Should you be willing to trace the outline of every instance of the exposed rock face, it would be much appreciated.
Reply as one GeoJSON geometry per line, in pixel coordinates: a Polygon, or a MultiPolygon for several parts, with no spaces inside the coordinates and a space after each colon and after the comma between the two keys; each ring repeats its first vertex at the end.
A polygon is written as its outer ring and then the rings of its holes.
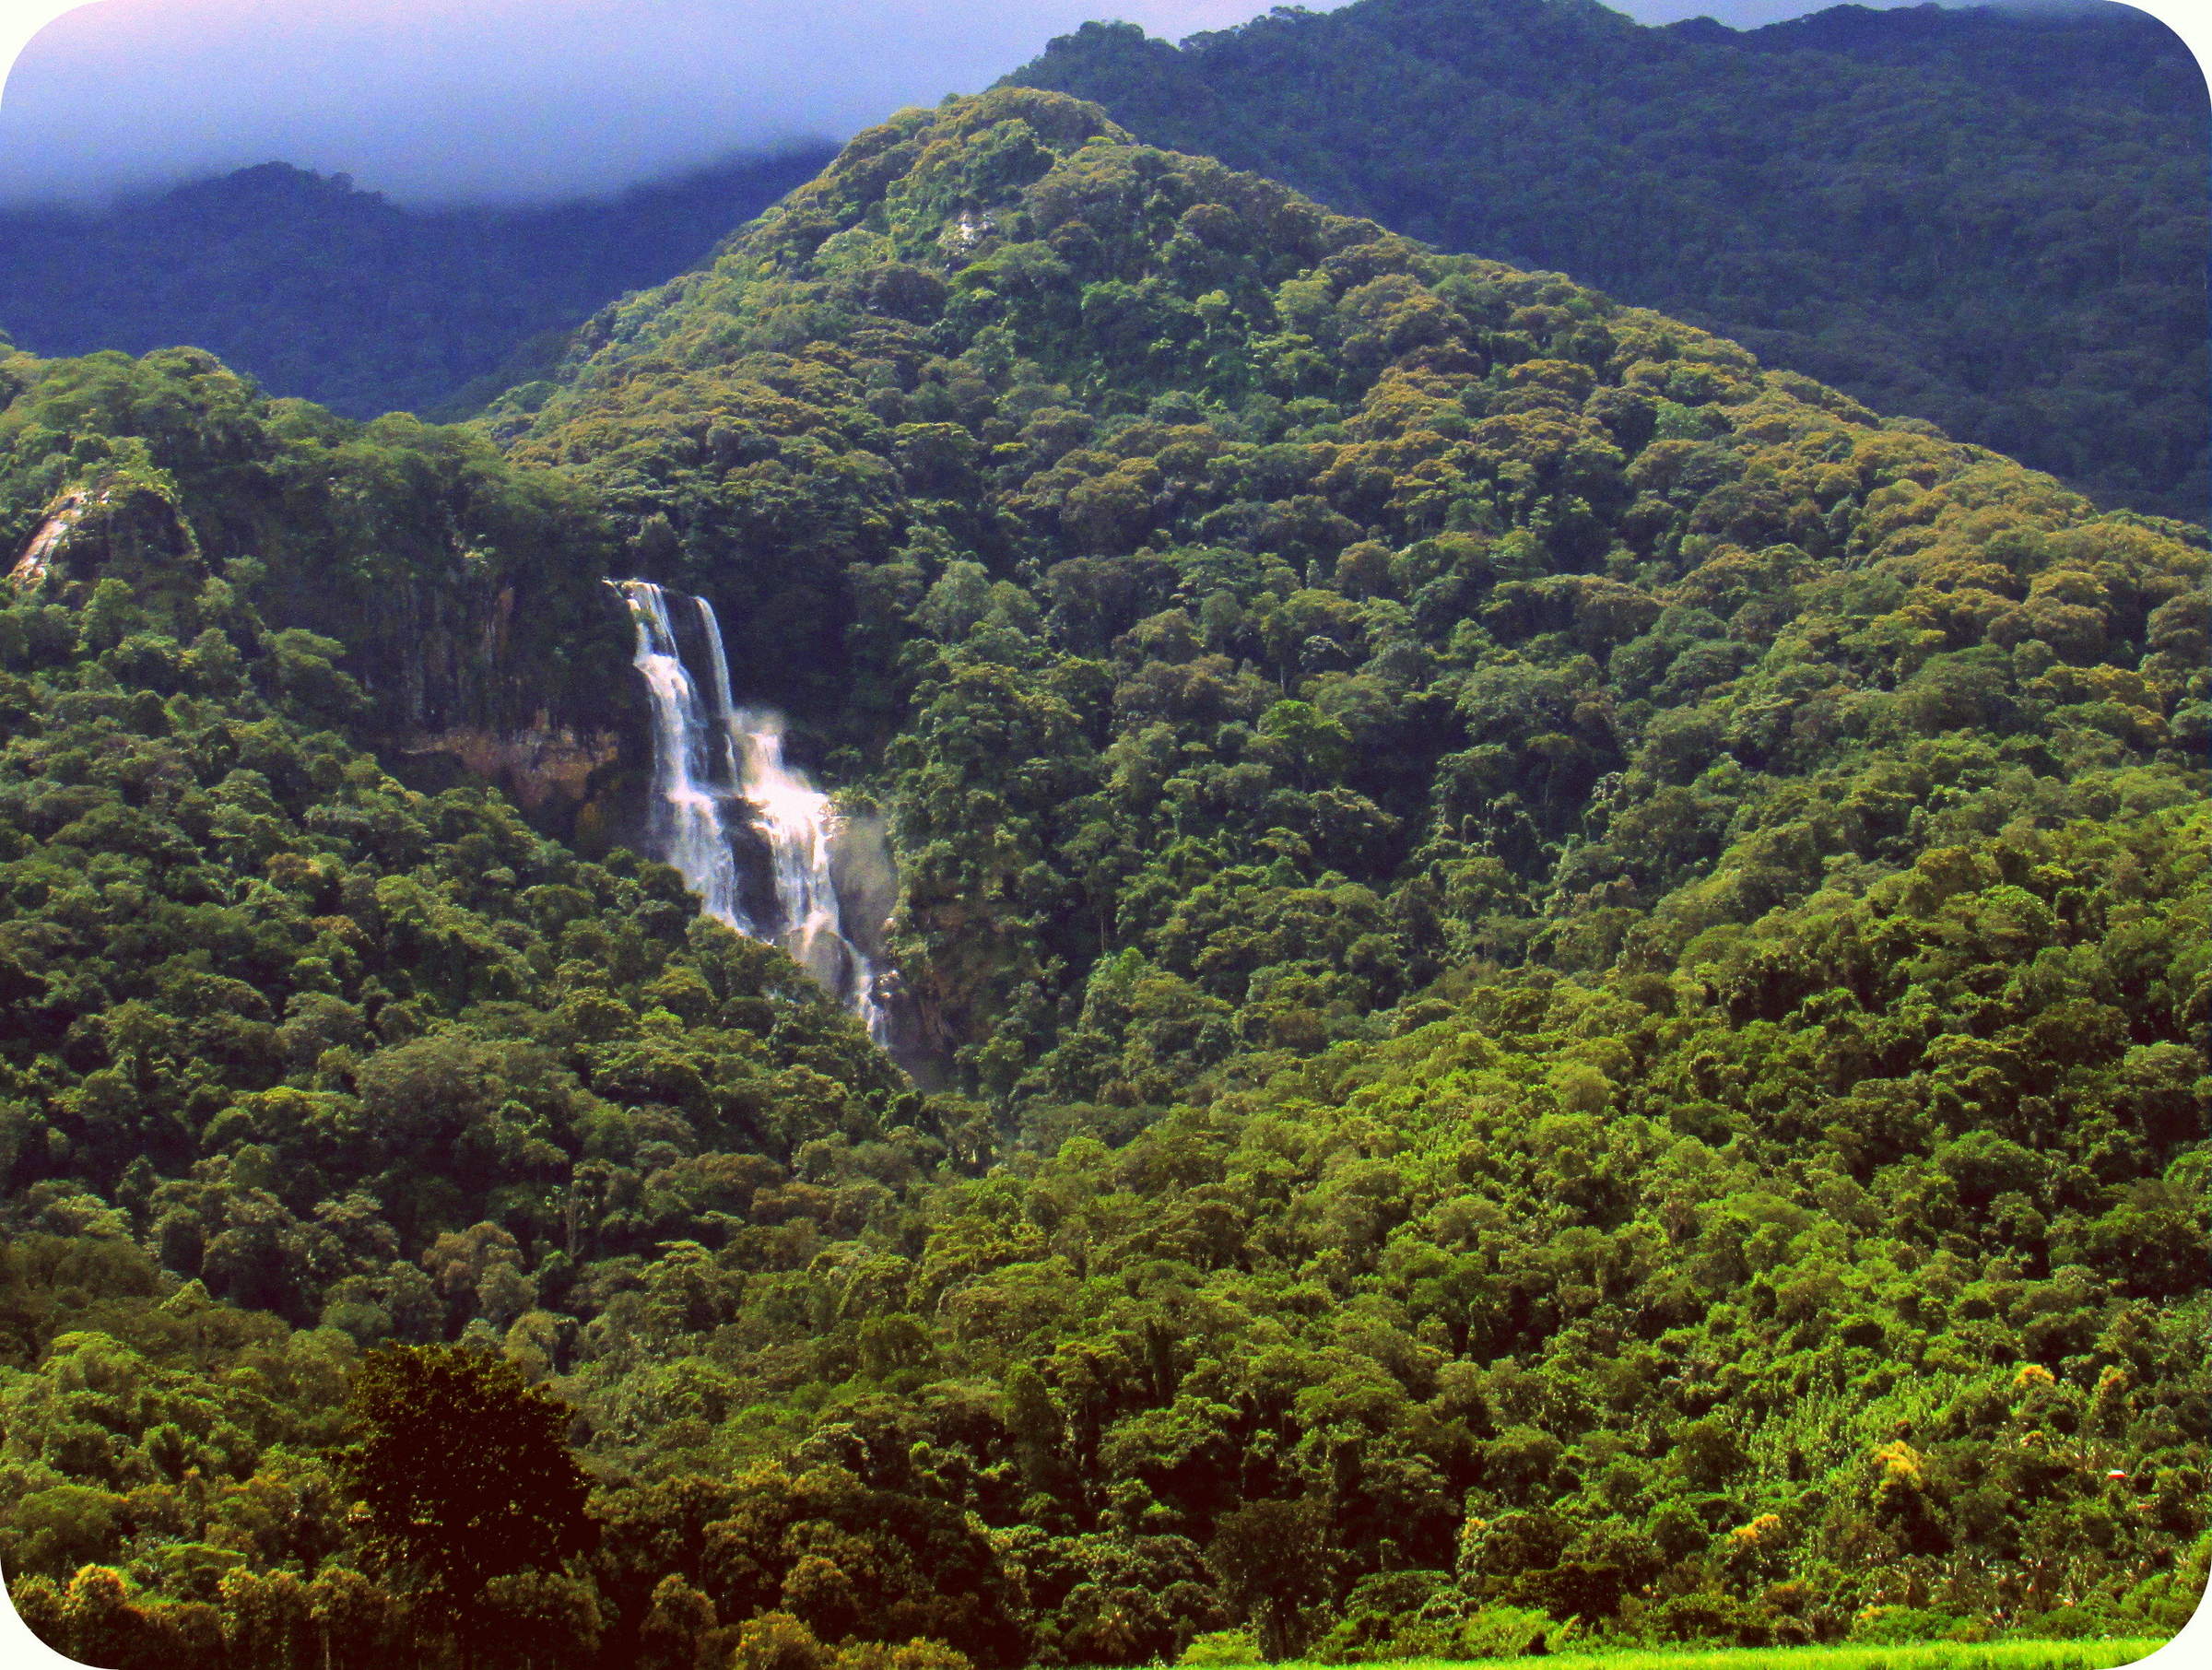
{"type": "Polygon", "coordinates": [[[873,812],[842,813],[830,853],[833,883],[846,916],[848,934],[869,958],[879,961],[887,958],[888,923],[898,901],[898,874],[884,817],[873,812]]]}
{"type": "MultiPolygon", "coordinates": [[[[287,574],[257,582],[253,597],[270,627],[301,626],[346,643],[343,664],[375,704],[360,729],[404,775],[430,789],[470,779],[499,787],[546,831],[596,850],[634,837],[636,784],[651,768],[644,714],[626,672],[619,613],[598,606],[598,587],[562,571],[493,563],[462,550],[443,574],[405,570],[379,581],[287,574]]],[[[122,579],[142,603],[169,606],[173,624],[185,622],[210,571],[191,521],[160,482],[121,471],[81,482],[57,497],[6,574],[8,585],[79,605],[102,579],[122,579]]]]}
{"type": "Polygon", "coordinates": [[[194,529],[169,494],[157,485],[125,475],[73,486],[55,500],[7,573],[7,582],[25,591],[54,579],[64,582],[70,594],[108,576],[124,581],[144,602],[173,602],[189,595],[206,576],[194,529]]]}
{"type": "Polygon", "coordinates": [[[446,574],[401,573],[371,594],[347,599],[355,617],[341,618],[327,599],[301,600],[301,608],[282,607],[282,615],[344,641],[350,650],[347,664],[378,704],[377,727],[393,735],[407,737],[485,730],[518,735],[535,730],[588,732],[633,706],[617,674],[624,663],[619,633],[591,630],[607,623],[588,617],[573,625],[567,646],[548,640],[548,629],[572,613],[564,598],[544,596],[535,575],[475,571],[465,552],[446,574]],[[603,680],[564,684],[571,664],[604,651],[610,671],[603,680]]]}
{"type": "Polygon", "coordinates": [[[49,576],[53,559],[79,521],[88,504],[95,500],[85,490],[77,489],[65,495],[51,510],[7,575],[9,583],[20,589],[31,588],[49,576]]]}
{"type": "Polygon", "coordinates": [[[394,611],[411,629],[382,629],[360,662],[380,711],[377,723],[390,755],[411,762],[420,777],[439,756],[467,777],[495,786],[515,802],[535,826],[592,852],[635,840],[652,748],[641,704],[629,686],[623,660],[613,654],[603,680],[562,688],[545,676],[542,660],[514,641],[515,588],[510,584],[485,597],[464,589],[409,588],[394,611]]]}
{"type": "Polygon", "coordinates": [[[531,727],[518,732],[498,733],[475,727],[414,735],[402,743],[403,751],[410,754],[441,753],[448,755],[476,775],[496,782],[526,811],[535,811],[555,799],[579,804],[587,798],[593,774],[621,761],[623,739],[612,730],[586,733],[553,726],[542,712],[531,727]]]}
{"type": "Polygon", "coordinates": [[[648,715],[628,674],[625,621],[590,573],[577,574],[554,562],[498,564],[463,549],[444,571],[409,570],[346,599],[355,617],[340,618],[326,589],[288,595],[283,612],[348,644],[346,669],[358,677],[376,706],[369,726],[377,746],[410,779],[432,787],[465,776],[500,788],[543,830],[592,851],[631,839],[641,791],[632,792],[651,769],[648,715]]]}

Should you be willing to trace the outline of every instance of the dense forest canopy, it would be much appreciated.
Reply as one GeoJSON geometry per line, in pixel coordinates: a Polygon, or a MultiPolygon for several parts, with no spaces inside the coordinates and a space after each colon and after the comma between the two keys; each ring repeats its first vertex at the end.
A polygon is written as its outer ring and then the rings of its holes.
{"type": "Polygon", "coordinates": [[[1892,415],[1914,415],[2058,475],[2100,501],[2202,520],[2212,487],[2207,472],[2206,82],[2186,46],[2157,20],[2123,5],[2053,9],[1841,6],[1741,34],[1707,20],[1647,29],[1592,0],[1360,0],[1324,13],[1290,8],[1171,46],[1125,24],[1089,24],[1008,78],[1094,100],[1144,140],[1256,170],[1440,246],[1551,269],[1716,331],[1892,415]]]}
{"type": "Polygon", "coordinates": [[[524,208],[407,208],[337,177],[272,163],[90,209],[23,206],[0,210],[0,325],[26,348],[52,356],[185,345],[208,349],[274,394],[306,398],[363,420],[394,410],[462,411],[558,354],[560,336],[615,295],[664,279],[705,257],[724,234],[822,166],[830,151],[808,147],[770,159],[747,158],[601,200],[524,208]]]}
{"type": "MultiPolygon", "coordinates": [[[[2125,510],[1559,276],[1438,252],[1218,162],[1138,145],[1092,104],[1016,87],[894,116],[689,275],[601,313],[550,376],[511,391],[474,434],[265,400],[201,354],[6,363],[0,524],[29,556],[0,613],[0,1041],[11,1233],[0,1262],[0,1561],[33,1624],[94,1663],[300,1667],[409,1661],[850,1670],[1511,1653],[1536,1644],[2168,1633],[2194,1607],[2206,1569],[2206,535],[2125,510]],[[791,710],[794,749],[889,828],[901,877],[890,946],[935,1043],[922,1091],[774,950],[699,920],[673,872],[578,828],[586,858],[480,784],[409,786],[382,761],[407,661],[297,576],[410,587],[429,618],[466,620],[489,575],[582,630],[603,572],[711,596],[746,696],[791,710]],[[468,1420],[524,1458],[569,1439],[585,1484],[484,1499],[470,1470],[396,1488],[390,1456],[437,1455],[468,1420]],[[355,502],[418,506],[386,545],[356,546],[355,502]],[[492,1524],[499,1557],[465,1558],[439,1526],[492,1524]],[[284,485],[289,547],[256,514],[284,485]]],[[[515,657],[439,697],[491,731],[589,692],[589,666],[515,657]]]]}

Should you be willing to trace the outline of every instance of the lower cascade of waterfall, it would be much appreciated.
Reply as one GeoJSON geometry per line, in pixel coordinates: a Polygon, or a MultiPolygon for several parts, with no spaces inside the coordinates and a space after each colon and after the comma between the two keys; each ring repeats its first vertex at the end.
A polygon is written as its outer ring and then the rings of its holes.
{"type": "Polygon", "coordinates": [[[653,718],[653,786],[647,836],[653,856],[676,868],[700,900],[702,911],[750,937],[781,946],[820,984],[859,1017],[878,1044],[889,1041],[883,974],[844,932],[831,864],[841,824],[830,800],[782,760],[783,718],[771,711],[734,705],[727,660],[714,611],[705,598],[673,593],[644,580],[609,581],[630,610],[636,631],[634,664],[645,682],[653,718]],[[673,608],[693,616],[708,678],[704,698],[683,656],[673,608]],[[739,853],[765,853],[766,887],[747,873],[739,853]]]}

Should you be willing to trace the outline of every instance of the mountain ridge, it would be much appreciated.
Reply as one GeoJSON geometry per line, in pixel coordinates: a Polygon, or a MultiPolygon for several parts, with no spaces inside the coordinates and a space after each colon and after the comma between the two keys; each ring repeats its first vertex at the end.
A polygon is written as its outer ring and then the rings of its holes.
{"type": "Polygon", "coordinates": [[[803,147],[775,158],[737,159],[592,200],[523,208],[406,208],[350,181],[274,162],[127,198],[100,210],[20,207],[0,210],[0,325],[26,347],[54,356],[112,348],[136,353],[183,343],[211,350],[281,395],[309,397],[361,420],[397,409],[457,413],[540,360],[559,335],[611,298],[704,258],[725,231],[812,172],[826,152],[803,147]]]}
{"type": "MultiPolygon", "coordinates": [[[[883,374],[909,380],[936,345],[1003,333],[1008,360],[992,378],[1047,377],[1030,399],[1046,399],[1053,372],[1069,378],[1069,389],[1100,388],[1112,423],[1131,423],[1147,398],[1185,401],[1183,422],[1196,418],[1190,395],[1281,403],[1253,363],[1263,352],[1296,368],[1302,340],[1295,313],[1288,328],[1281,323],[1285,302],[1319,310],[1309,316],[1341,341],[1365,342],[1370,365],[1388,362],[1391,328],[1413,333],[1406,340],[1426,344],[1422,332],[1441,332],[1437,347],[1421,348],[1441,359],[1412,373],[1417,382],[1463,387],[1479,358],[1453,361],[1458,352],[1441,312],[1425,312],[1414,269],[1444,274],[1453,265],[1367,222],[1314,212],[1276,189],[1199,160],[1134,147],[1090,106],[1021,103],[1011,87],[980,102],[955,102],[953,122],[913,112],[854,141],[833,170],[740,235],[714,265],[608,311],[582,333],[563,381],[531,391],[487,419],[519,460],[572,465],[582,479],[604,482],[618,468],[619,488],[608,501],[625,525],[633,526],[632,551],[658,559],[667,577],[694,590],[720,583],[725,621],[734,612],[726,588],[750,589],[732,559],[769,563],[761,597],[778,623],[800,615],[818,623],[805,665],[840,669],[823,678],[847,695],[838,638],[845,631],[886,630],[846,613],[876,585],[911,593],[954,558],[972,552],[994,577],[1062,558],[1129,551],[1160,536],[1135,528],[1202,530],[1219,490],[1205,484],[1215,465],[1197,459],[1130,500],[1124,516],[1052,508],[1061,493],[1078,508],[1093,494],[1118,507],[1124,474],[1134,486],[1147,479],[1138,459],[1109,469],[1113,453],[1078,451],[1084,471],[1104,472],[1093,484],[1076,475],[1040,503],[1036,487],[1007,491],[1005,504],[1021,506],[1011,521],[989,496],[982,509],[921,506],[920,523],[941,523],[928,537],[947,540],[934,559],[900,558],[896,524],[884,517],[895,482],[909,479],[913,466],[891,462],[898,449],[880,429],[907,400],[887,388],[818,433],[854,468],[864,465],[877,475],[823,474],[808,463],[814,443],[805,430],[826,415],[788,393],[818,377],[827,386],[847,377],[830,359],[807,368],[807,349],[792,358],[794,335],[818,330],[852,333],[883,374]],[[1359,293],[1382,298],[1401,285],[1410,292],[1404,303],[1374,301],[1386,320],[1400,304],[1421,323],[1383,327],[1338,323],[1286,265],[1276,278],[1289,288],[1273,295],[1249,279],[1206,310],[1195,306],[1196,274],[1227,276],[1237,261],[1188,231],[1137,233],[1126,201],[1111,194],[1136,188],[1099,186],[1111,199],[1097,214],[1123,218],[1125,256],[1087,243],[1098,231],[1066,204],[1082,202],[1088,178],[1113,179],[1107,157],[1141,158],[1164,178],[1204,178],[1226,196],[1258,193],[1237,215],[1294,228],[1300,261],[1373,272],[1359,293]],[[786,459],[832,496],[817,506],[822,520],[780,524],[771,544],[756,545],[769,526],[743,533],[756,470],[774,480],[784,471],[786,459]],[[1010,212],[1018,231],[1024,210],[989,182],[996,166],[1072,183],[1057,192],[1031,184],[1083,253],[1065,263],[1051,241],[1021,240],[999,223],[1010,212]],[[959,160],[973,122],[988,132],[1014,132],[1004,144],[1027,158],[1017,166],[959,160]],[[767,387],[717,382],[718,367],[742,359],[748,340],[771,370],[767,387]],[[1083,319],[1054,310],[1053,288],[1084,285],[1083,319]],[[1024,347],[1042,341],[1061,359],[1051,370],[1022,370],[1024,347]],[[903,577],[861,584],[856,555],[903,577]],[[747,421],[746,404],[754,399],[768,403],[765,430],[747,421]],[[1109,334],[1124,311],[1136,328],[1126,341],[1109,334]],[[910,300],[887,305],[869,286],[887,285],[910,300]],[[1047,126],[1025,135],[1014,126],[1034,112],[1047,126]],[[795,453],[776,431],[796,421],[795,453]],[[1189,255],[1161,257],[1162,242],[1142,243],[1147,237],[1160,240],[1189,255]],[[895,179],[885,171],[895,156],[905,171],[895,179]],[[1100,162],[1086,170],[1087,147],[1096,147],[1100,162]],[[986,113],[1018,107],[1026,114],[987,117],[986,113]],[[982,168],[981,184],[960,171],[982,168]],[[1112,356],[1100,358],[1107,341],[1118,345],[1112,356]],[[923,323],[900,315],[919,310],[923,323]]],[[[1888,429],[1898,458],[1924,451],[1941,474],[2004,463],[1983,450],[1943,441],[1932,429],[1917,441],[1910,420],[1877,422],[1870,413],[1790,373],[1761,373],[1741,350],[1716,338],[1682,335],[1658,351],[1683,357],[1681,370],[1653,370],[1652,389],[1703,390],[1702,410],[1676,406],[1687,434],[1705,437],[1729,422],[1711,401],[1742,398],[1755,387],[1794,414],[1781,425],[1836,423],[1888,429]]],[[[1315,548],[1324,552],[1394,527],[1400,542],[1415,530],[1441,535],[1451,521],[1441,504],[1415,516],[1359,496],[1358,457],[1408,457],[1392,443],[1396,418],[1363,419],[1339,439],[1332,427],[1341,417],[1324,418],[1306,455],[1340,460],[1324,474],[1334,489],[1298,514],[1340,520],[1315,548]],[[1373,441],[1359,440],[1364,423],[1376,424],[1373,441]],[[1364,504],[1368,507],[1355,521],[1341,518],[1364,504]]],[[[1567,394],[1538,385],[1507,398],[1500,414],[1483,421],[1472,409],[1412,441],[1413,452],[1435,470],[1437,455],[1480,456],[1453,425],[1481,421],[1503,436],[1521,427],[1507,416],[1516,402],[1527,406],[1539,449],[1568,444],[1564,432],[1541,427],[1548,405],[1572,405],[1571,391],[1599,378],[1567,358],[1554,372],[1567,394]]],[[[1476,262],[1462,268],[1469,279],[1490,278],[1570,298],[1630,332],[1680,333],[1680,325],[1597,299],[1556,277],[1513,274],[1493,264],[1476,262]]],[[[1831,537],[1812,503],[1790,512],[1771,497],[1768,510],[1722,512],[1720,523],[1771,537],[1789,526],[1815,552],[1831,537]]],[[[1636,559],[1619,547],[1601,564],[1603,535],[1592,523],[1551,535],[1560,550],[1578,552],[1565,565],[1628,574],[1636,559]]],[[[790,628],[766,627],[736,658],[779,678],[774,670],[788,654],[790,628]]],[[[1591,430],[1593,445],[1649,444],[1636,430],[1641,419],[1609,415],[1591,430]]],[[[1541,506],[1569,500],[1547,495],[1543,474],[1518,491],[1538,514],[1592,515],[1588,503],[1576,512],[1543,512],[1541,506]]],[[[1583,490],[1621,506],[1634,491],[1628,484],[1608,485],[1601,471],[1583,490]]],[[[771,683],[771,694],[812,718],[822,711],[792,687],[771,683]]],[[[1338,386],[1354,404],[1368,387],[1372,369],[1351,374],[1338,386]]],[[[1556,341],[1563,347],[1580,327],[1573,313],[1554,313],[1556,341]]],[[[984,481],[979,462],[949,464],[947,480],[984,481]]],[[[1326,570],[1308,565],[1307,574],[1277,582],[1279,599],[1326,570]]],[[[1406,392],[1407,412],[1436,411],[1434,395],[1406,392]]],[[[1241,538],[1264,552],[1267,534],[1249,523],[1241,538]]],[[[926,376],[915,394],[931,407],[943,400],[926,376]]],[[[1218,235],[1230,251],[1245,234],[1226,225],[1218,235]]],[[[1274,372],[1285,393],[1298,388],[1293,370],[1274,372]]],[[[897,682],[888,657],[876,663],[875,677],[897,682]]],[[[1535,349],[1515,344],[1505,354],[1535,353],[1539,368],[1553,364],[1535,349]]],[[[2089,507],[2077,500],[2062,516],[2091,515],[2089,507]]],[[[1506,377],[1511,365],[1491,362],[1492,378],[1506,377]]],[[[1602,325],[1592,327],[1591,342],[1610,341],[1602,325]]],[[[1690,547],[1712,549],[1709,536],[1690,538],[1690,547]]],[[[1184,212],[1201,218],[1209,211],[1196,204],[1184,212]]],[[[1662,451],[1700,444],[1685,439],[1662,451]]],[[[1735,500],[1742,489],[1727,488],[1720,498],[1735,500]]],[[[1542,303],[1521,311],[1544,317],[1542,303]]],[[[1157,422],[1132,432],[1160,432],[1157,422]]]]}
{"type": "Polygon", "coordinates": [[[1366,0],[1326,13],[1274,16],[1171,46],[1125,26],[1089,25],[1008,78],[1097,99],[1142,138],[1260,170],[1416,237],[1574,276],[1708,327],[1890,410],[1913,412],[2070,477],[2101,500],[2197,518],[2207,495],[2202,455],[2206,213],[2190,157],[2205,148],[2204,78],[2170,30],[2133,12],[2084,18],[1842,7],[1726,37],[1643,28],[1604,8],[1525,0],[1366,0]]]}

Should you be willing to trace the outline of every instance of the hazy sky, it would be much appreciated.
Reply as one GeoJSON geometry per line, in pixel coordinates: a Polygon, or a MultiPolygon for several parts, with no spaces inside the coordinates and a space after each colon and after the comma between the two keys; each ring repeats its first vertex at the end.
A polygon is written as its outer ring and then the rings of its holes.
{"type": "MultiPolygon", "coordinates": [[[[608,189],[734,151],[806,138],[841,138],[898,107],[982,88],[1088,18],[1118,15],[1170,38],[1239,22],[1265,8],[1254,0],[100,0],[65,10],[65,0],[0,0],[0,54],[56,12],[16,61],[0,102],[0,200],[93,194],[276,159],[338,172],[406,201],[543,198],[608,189]]],[[[1809,0],[1631,0],[1619,7],[1650,23],[1706,13],[1744,28],[1817,8],[1809,0]]],[[[2204,0],[2149,0],[2168,18],[2204,0]]]]}

